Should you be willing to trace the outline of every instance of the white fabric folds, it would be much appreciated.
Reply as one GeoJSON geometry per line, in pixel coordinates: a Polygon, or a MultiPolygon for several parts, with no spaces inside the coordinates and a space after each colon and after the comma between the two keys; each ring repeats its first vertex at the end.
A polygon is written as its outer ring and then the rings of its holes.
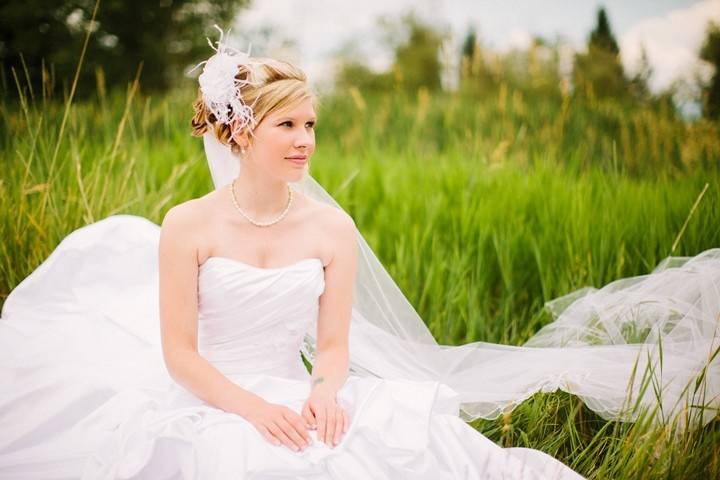
{"type": "MultiPolygon", "coordinates": [[[[71,232],[39,267],[12,291],[3,308],[0,330],[0,478],[44,480],[55,479],[110,480],[120,479],[247,480],[290,478],[303,480],[494,479],[581,479],[573,470],[540,451],[523,448],[501,448],[458,418],[458,394],[442,382],[350,376],[336,397],[350,417],[350,427],[334,449],[317,440],[316,431],[309,431],[314,443],[300,453],[269,443],[244,417],[210,406],[174,382],[164,369],[159,333],[157,253],[160,227],[142,217],[115,215],[71,232]]],[[[229,258],[211,256],[198,269],[198,351],[231,381],[273,403],[284,405],[299,413],[310,392],[310,377],[299,354],[306,331],[316,324],[320,296],[325,288],[323,264],[319,258],[308,258],[280,268],[257,268],[229,258]]]]}

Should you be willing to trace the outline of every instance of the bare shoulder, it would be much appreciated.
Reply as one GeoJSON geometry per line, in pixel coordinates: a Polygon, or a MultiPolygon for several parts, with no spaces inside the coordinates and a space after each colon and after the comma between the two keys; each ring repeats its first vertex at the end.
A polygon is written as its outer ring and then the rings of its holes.
{"type": "Polygon", "coordinates": [[[162,222],[162,228],[172,230],[187,230],[187,234],[193,231],[198,227],[205,217],[204,213],[204,197],[189,200],[176,205],[170,208],[166,213],[162,222]]]}
{"type": "Polygon", "coordinates": [[[206,231],[208,220],[208,206],[206,197],[200,197],[180,203],[170,208],[166,213],[162,221],[160,237],[160,254],[169,258],[192,258],[197,262],[198,254],[202,241],[202,232],[206,231]]]}
{"type": "Polygon", "coordinates": [[[335,234],[339,233],[354,234],[356,228],[354,220],[348,213],[341,209],[329,204],[307,197],[306,198],[310,205],[309,211],[313,218],[319,222],[319,227],[327,231],[335,234]]]}
{"type": "Polygon", "coordinates": [[[322,238],[327,250],[327,258],[326,267],[331,267],[325,271],[339,270],[350,272],[354,271],[354,266],[357,256],[357,230],[353,218],[346,212],[340,208],[314,199],[310,199],[308,214],[312,220],[314,229],[323,233],[322,238]]]}

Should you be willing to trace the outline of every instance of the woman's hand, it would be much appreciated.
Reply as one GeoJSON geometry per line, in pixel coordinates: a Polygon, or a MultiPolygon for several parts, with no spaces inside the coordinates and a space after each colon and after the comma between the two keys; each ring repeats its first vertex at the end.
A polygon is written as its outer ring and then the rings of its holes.
{"type": "Polygon", "coordinates": [[[243,417],[247,420],[269,441],[275,445],[283,444],[294,451],[300,451],[309,445],[311,440],[308,431],[310,425],[299,415],[291,409],[283,405],[273,404],[262,399],[253,405],[243,417]]]}
{"type": "Polygon", "coordinates": [[[313,389],[301,412],[304,420],[311,425],[311,429],[316,427],[319,439],[329,446],[333,447],[338,444],[343,433],[347,432],[349,424],[348,416],[345,410],[336,403],[336,391],[316,385],[313,389]]]}

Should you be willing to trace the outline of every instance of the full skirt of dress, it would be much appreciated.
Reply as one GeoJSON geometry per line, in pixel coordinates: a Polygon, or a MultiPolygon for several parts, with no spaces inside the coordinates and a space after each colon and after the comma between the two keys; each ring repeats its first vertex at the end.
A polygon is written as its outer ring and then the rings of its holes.
{"type": "MultiPolygon", "coordinates": [[[[157,290],[157,247],[159,227],[145,218],[118,214],[73,231],[33,273],[17,286],[5,301],[0,319],[0,479],[185,479],[220,480],[293,478],[298,479],[579,479],[580,475],[545,453],[527,448],[501,448],[459,418],[459,395],[442,382],[379,378],[351,375],[336,397],[351,417],[349,429],[335,448],[328,447],[311,431],[312,445],[299,453],[271,444],[245,419],[207,404],[174,382],[164,367],[160,343],[157,290]]],[[[227,374],[232,381],[274,403],[285,405],[299,413],[310,392],[308,372],[297,369],[291,374],[254,373],[227,374]]]]}

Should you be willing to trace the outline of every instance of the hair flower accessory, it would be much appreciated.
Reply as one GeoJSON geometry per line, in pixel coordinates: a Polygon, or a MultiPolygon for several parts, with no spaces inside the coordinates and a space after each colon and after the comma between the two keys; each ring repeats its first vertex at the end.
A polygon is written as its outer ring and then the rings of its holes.
{"type": "Polygon", "coordinates": [[[220,39],[216,42],[217,47],[208,39],[210,46],[217,52],[207,60],[200,63],[187,73],[192,73],[198,66],[205,64],[203,70],[198,79],[204,103],[213,114],[219,123],[230,125],[233,136],[247,125],[253,127],[255,123],[253,105],[248,105],[242,100],[241,88],[246,85],[258,85],[257,74],[254,61],[250,58],[250,46],[247,52],[240,51],[226,44],[224,39],[229,35],[230,30],[226,33],[216,25],[213,26],[220,31],[220,39]],[[248,69],[247,79],[237,79],[238,68],[242,65],[248,69]]]}

